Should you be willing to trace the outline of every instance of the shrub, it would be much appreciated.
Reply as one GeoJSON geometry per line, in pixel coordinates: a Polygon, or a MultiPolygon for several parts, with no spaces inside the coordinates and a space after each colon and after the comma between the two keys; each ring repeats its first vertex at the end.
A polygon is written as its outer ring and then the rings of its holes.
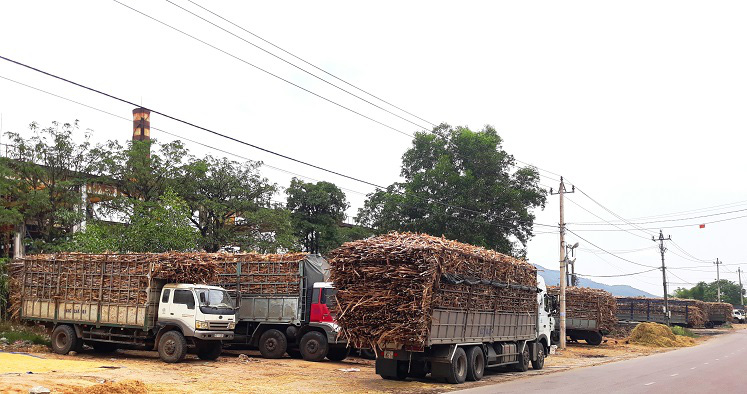
{"type": "Polygon", "coordinates": [[[684,327],[678,326],[674,326],[672,327],[671,328],[672,332],[676,335],[684,336],[692,338],[696,338],[699,336],[690,330],[684,327]]]}

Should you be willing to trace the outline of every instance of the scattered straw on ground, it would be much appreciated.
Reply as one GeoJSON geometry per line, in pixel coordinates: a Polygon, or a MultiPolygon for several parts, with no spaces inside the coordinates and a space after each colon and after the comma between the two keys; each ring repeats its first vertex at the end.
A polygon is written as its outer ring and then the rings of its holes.
{"type": "Polygon", "coordinates": [[[68,393],[85,394],[147,394],[148,390],[143,382],[135,380],[126,380],[118,382],[107,382],[90,386],[86,388],[80,388],[68,393]]]}
{"type": "Polygon", "coordinates": [[[647,346],[656,347],[679,347],[694,346],[695,339],[683,336],[675,335],[670,328],[664,325],[656,323],[640,323],[632,330],[630,338],[631,343],[647,346]]]}

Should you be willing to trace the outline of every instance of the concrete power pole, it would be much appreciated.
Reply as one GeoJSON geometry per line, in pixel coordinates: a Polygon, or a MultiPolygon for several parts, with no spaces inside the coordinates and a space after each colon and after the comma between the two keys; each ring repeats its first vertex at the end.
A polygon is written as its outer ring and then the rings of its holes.
{"type": "Polygon", "coordinates": [[[740,302],[742,307],[744,307],[744,301],[743,292],[744,292],[742,283],[741,278],[741,267],[738,268],[738,273],[740,289],[740,302]]]}
{"type": "Polygon", "coordinates": [[[714,264],[716,265],[717,275],[717,294],[718,302],[721,302],[721,297],[720,278],[719,265],[723,263],[724,262],[720,262],[718,258],[714,264]]]}
{"type": "Polygon", "coordinates": [[[670,320],[668,302],[668,295],[666,274],[665,259],[665,253],[667,249],[664,245],[664,240],[671,240],[671,236],[664,238],[662,231],[660,229],[660,234],[658,240],[652,236],[652,239],[654,242],[659,241],[660,245],[659,246],[660,249],[662,266],[661,267],[663,278],[664,302],[664,311],[667,325],[670,326],[670,320]]]}
{"type": "Polygon", "coordinates": [[[560,244],[560,260],[560,293],[559,297],[560,309],[560,321],[559,325],[560,331],[559,336],[561,349],[566,349],[566,285],[567,287],[566,279],[567,261],[565,239],[564,205],[564,193],[575,193],[575,186],[572,186],[572,191],[568,192],[565,187],[563,178],[561,176],[559,188],[557,193],[553,193],[552,189],[550,189],[550,194],[559,194],[560,218],[559,226],[560,244]]]}

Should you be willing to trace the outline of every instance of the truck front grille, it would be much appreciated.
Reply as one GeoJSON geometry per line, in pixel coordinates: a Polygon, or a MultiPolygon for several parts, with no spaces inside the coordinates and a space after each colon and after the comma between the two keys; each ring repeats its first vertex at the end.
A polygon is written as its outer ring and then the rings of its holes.
{"type": "Polygon", "coordinates": [[[209,329],[214,330],[227,330],[230,323],[226,322],[209,322],[208,325],[209,329]]]}

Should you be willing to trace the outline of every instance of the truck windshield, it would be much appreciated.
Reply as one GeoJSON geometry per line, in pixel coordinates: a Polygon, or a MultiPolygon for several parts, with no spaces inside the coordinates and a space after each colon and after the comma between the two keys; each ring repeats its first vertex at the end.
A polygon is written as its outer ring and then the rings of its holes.
{"type": "Polygon", "coordinates": [[[202,307],[211,307],[223,309],[228,308],[233,308],[234,306],[233,301],[226,291],[222,290],[210,289],[197,289],[197,293],[201,308],[202,307]]]}
{"type": "Polygon", "coordinates": [[[334,288],[324,288],[322,292],[322,297],[319,303],[323,303],[327,305],[331,312],[332,310],[333,312],[335,305],[336,307],[336,297],[335,299],[336,289],[334,288]]]}

